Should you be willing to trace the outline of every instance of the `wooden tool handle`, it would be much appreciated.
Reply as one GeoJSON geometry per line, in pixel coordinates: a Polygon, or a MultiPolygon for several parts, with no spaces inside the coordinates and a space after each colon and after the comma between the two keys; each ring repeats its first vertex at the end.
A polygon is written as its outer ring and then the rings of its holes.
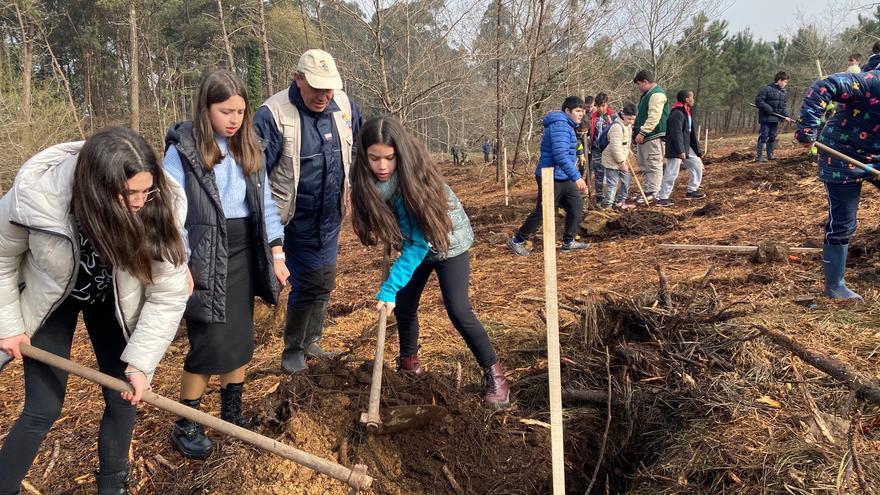
{"type": "Polygon", "coordinates": [[[383,374],[384,354],[385,340],[387,320],[387,312],[384,306],[380,312],[377,334],[376,353],[372,373],[368,406],[368,413],[362,413],[360,421],[365,424],[368,429],[375,432],[379,429],[382,423],[379,411],[380,405],[382,374],[383,374]]]}
{"type": "MultiPolygon", "coordinates": [[[[184,405],[147,390],[142,397],[143,402],[198,423],[267,451],[275,454],[345,483],[355,489],[359,490],[369,488],[372,483],[372,478],[366,475],[366,465],[357,465],[352,469],[313,455],[184,405]]],[[[22,355],[88,380],[118,392],[129,392],[134,391],[129,383],[27,344],[22,344],[20,348],[22,355]]]]}
{"type": "Polygon", "coordinates": [[[843,161],[853,165],[866,172],[870,172],[875,176],[880,176],[880,172],[872,166],[863,163],[828,146],[823,143],[816,141],[814,144],[817,148],[830,155],[843,161]]]}

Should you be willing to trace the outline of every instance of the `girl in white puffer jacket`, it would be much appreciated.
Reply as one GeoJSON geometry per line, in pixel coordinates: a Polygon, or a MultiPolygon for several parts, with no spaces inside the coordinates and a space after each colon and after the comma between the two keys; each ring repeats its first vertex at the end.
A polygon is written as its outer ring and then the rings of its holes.
{"type": "MultiPolygon", "coordinates": [[[[23,165],[10,191],[0,199],[0,351],[21,359],[20,344],[28,344],[68,358],[77,321],[81,312],[101,371],[130,381],[134,392],[121,394],[104,388],[105,408],[98,439],[99,466],[98,489],[99,494],[127,494],[129,447],[138,403],[177,329],[188,295],[186,252],[180,233],[187,208],[181,189],[167,179],[154,154],[144,139],[129,129],[111,128],[97,132],[88,141],[62,144],[44,150],[23,165]]],[[[0,494],[17,494],[44,437],[61,412],[68,374],[24,357],[25,407],[0,449],[0,494]]]]}

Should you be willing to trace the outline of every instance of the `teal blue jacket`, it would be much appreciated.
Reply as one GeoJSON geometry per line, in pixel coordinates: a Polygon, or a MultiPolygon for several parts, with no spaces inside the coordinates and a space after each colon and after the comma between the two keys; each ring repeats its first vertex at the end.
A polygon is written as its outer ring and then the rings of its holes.
{"type": "Polygon", "coordinates": [[[437,262],[463,254],[472,247],[474,240],[473,232],[468,218],[460,202],[451,189],[445,184],[445,190],[449,207],[448,213],[452,223],[452,231],[448,237],[448,250],[444,253],[439,253],[431,247],[416,219],[406,208],[401,195],[397,194],[390,200],[393,204],[403,240],[400,255],[391,267],[388,277],[381,287],[377,295],[377,299],[384,302],[396,302],[396,295],[410,280],[413,274],[422,262],[437,262]]]}

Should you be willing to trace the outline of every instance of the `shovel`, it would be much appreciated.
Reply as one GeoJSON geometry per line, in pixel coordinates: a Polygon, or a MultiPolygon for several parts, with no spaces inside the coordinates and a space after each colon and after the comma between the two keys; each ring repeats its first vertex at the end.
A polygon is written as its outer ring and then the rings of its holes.
{"type": "MultiPolygon", "coordinates": [[[[367,466],[359,464],[350,468],[308,453],[187,406],[147,390],[142,397],[142,401],[163,410],[188,419],[272,453],[347,484],[355,491],[369,488],[373,479],[366,474],[367,466]]],[[[118,392],[132,392],[131,386],[126,382],[30,345],[23,343],[20,347],[22,355],[88,380],[118,392]]]]}
{"type": "MultiPolygon", "coordinates": [[[[360,422],[365,425],[369,433],[378,434],[394,434],[405,430],[422,426],[443,418],[447,414],[447,410],[442,406],[430,405],[410,405],[389,407],[385,408],[384,421],[380,411],[381,388],[387,319],[387,310],[383,307],[380,312],[377,335],[376,351],[370,386],[370,392],[367,412],[361,414],[360,422]]],[[[390,246],[386,245],[384,258],[383,279],[387,278],[389,271],[389,264],[390,246]]]]}

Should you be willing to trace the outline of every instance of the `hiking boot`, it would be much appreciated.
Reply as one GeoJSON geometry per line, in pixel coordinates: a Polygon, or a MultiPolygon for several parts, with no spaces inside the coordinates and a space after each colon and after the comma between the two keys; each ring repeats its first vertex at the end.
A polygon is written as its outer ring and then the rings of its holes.
{"type": "Polygon", "coordinates": [[[342,353],[324,351],[319,344],[323,334],[323,330],[326,313],[327,302],[316,302],[310,308],[311,312],[306,329],[305,348],[305,353],[307,357],[322,359],[332,359],[337,357],[342,353]]]}
{"type": "Polygon", "coordinates": [[[694,190],[696,191],[689,191],[686,193],[685,200],[704,199],[706,196],[706,194],[698,190],[694,190]]]}
{"type": "Polygon", "coordinates": [[[424,371],[420,364],[417,352],[407,356],[400,355],[396,358],[397,370],[398,373],[405,373],[417,376],[422,375],[424,371]]]}
{"type": "Polygon", "coordinates": [[[99,470],[95,475],[97,486],[97,495],[129,495],[128,489],[130,482],[128,470],[111,474],[101,474],[99,470]]]}
{"type": "Polygon", "coordinates": [[[306,370],[307,368],[305,353],[305,343],[311,310],[310,307],[299,309],[288,307],[286,317],[284,332],[284,349],[282,353],[281,367],[284,372],[291,374],[306,370]]]}
{"type": "Polygon", "coordinates": [[[525,246],[525,242],[517,242],[514,237],[507,241],[507,245],[513,252],[519,256],[527,256],[530,254],[525,246]]]}
{"type": "MultiPolygon", "coordinates": [[[[211,452],[213,447],[212,442],[207,438],[204,432],[203,426],[193,421],[183,418],[179,418],[176,422],[173,428],[170,439],[173,447],[185,457],[192,459],[206,459],[211,452]]],[[[197,410],[200,408],[201,397],[194,400],[181,399],[180,403],[197,410]]]]}
{"type": "Polygon", "coordinates": [[[563,243],[561,249],[562,252],[568,252],[577,250],[581,250],[589,248],[589,243],[574,240],[572,241],[563,243]]]}
{"type": "Polygon", "coordinates": [[[669,199],[659,199],[655,202],[657,206],[665,207],[669,207],[674,205],[674,203],[669,199]]]}
{"type": "Polygon", "coordinates": [[[498,409],[506,409],[509,405],[509,386],[500,362],[497,362],[489,368],[484,368],[484,372],[482,380],[484,388],[484,392],[483,397],[484,405],[498,409]]]}
{"type": "Polygon", "coordinates": [[[225,421],[229,422],[238,426],[246,428],[250,426],[250,422],[242,415],[242,403],[243,383],[236,383],[234,384],[228,384],[225,388],[221,387],[221,412],[220,417],[225,421]]]}

